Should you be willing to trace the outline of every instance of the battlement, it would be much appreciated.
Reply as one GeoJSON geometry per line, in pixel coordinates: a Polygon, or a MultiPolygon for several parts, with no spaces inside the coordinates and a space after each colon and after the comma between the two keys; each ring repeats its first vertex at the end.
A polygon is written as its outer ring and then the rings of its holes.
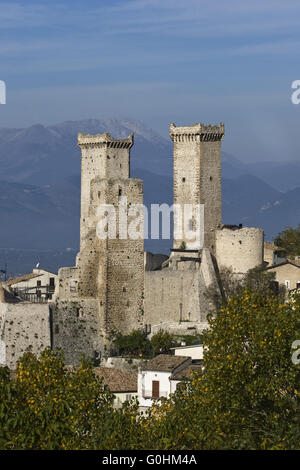
{"type": "Polygon", "coordinates": [[[78,141],[77,143],[80,148],[91,148],[95,147],[102,148],[102,147],[109,148],[122,148],[129,149],[133,146],[134,140],[133,133],[131,133],[129,137],[124,139],[116,139],[112,137],[109,133],[97,134],[95,135],[79,133],[78,136],[78,141]]]}
{"type": "Polygon", "coordinates": [[[182,142],[219,141],[223,139],[224,133],[224,125],[222,122],[218,125],[213,126],[209,124],[205,125],[202,123],[195,124],[191,126],[176,126],[173,122],[170,125],[170,137],[173,142],[182,142]]]}

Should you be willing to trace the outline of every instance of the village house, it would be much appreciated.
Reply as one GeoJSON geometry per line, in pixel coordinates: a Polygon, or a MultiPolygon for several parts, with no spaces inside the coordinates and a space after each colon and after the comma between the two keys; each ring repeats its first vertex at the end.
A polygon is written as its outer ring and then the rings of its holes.
{"type": "Polygon", "coordinates": [[[8,290],[16,296],[28,301],[33,302],[50,302],[54,293],[58,278],[57,274],[47,271],[43,269],[35,268],[32,273],[26,274],[22,276],[6,281],[4,285],[8,290]]]}
{"type": "Polygon", "coordinates": [[[272,243],[267,241],[268,242],[264,242],[264,262],[268,267],[277,264],[281,263],[286,260],[285,251],[284,249],[276,246],[272,243]]]}
{"type": "Polygon", "coordinates": [[[201,371],[202,367],[200,365],[194,364],[190,364],[188,367],[178,372],[176,372],[170,376],[170,393],[174,393],[175,392],[178,385],[183,382],[190,381],[194,373],[197,372],[201,371]]]}
{"type": "Polygon", "coordinates": [[[165,354],[161,354],[148,361],[139,369],[138,376],[138,399],[141,409],[142,410],[148,407],[151,407],[154,401],[162,397],[166,398],[175,391],[177,384],[180,380],[178,374],[192,365],[192,361],[190,357],[186,356],[178,356],[165,354]],[[174,383],[171,383],[171,377],[177,377],[174,383]]]}
{"type": "Polygon", "coordinates": [[[94,368],[95,375],[103,379],[103,385],[109,389],[115,396],[113,407],[120,408],[125,401],[130,401],[132,398],[137,397],[137,388],[138,376],[136,371],[130,370],[120,369],[113,367],[105,367],[102,366],[94,368]]]}
{"type": "Polygon", "coordinates": [[[275,280],[279,286],[285,286],[288,291],[296,289],[300,289],[300,260],[293,260],[287,259],[287,260],[279,264],[268,267],[265,269],[271,272],[274,272],[276,276],[275,280]]]}
{"type": "Polygon", "coordinates": [[[178,346],[170,349],[175,352],[174,353],[175,356],[185,356],[190,357],[193,363],[201,363],[199,362],[203,360],[203,345],[201,344],[194,344],[196,345],[185,346],[187,345],[178,346]]]}

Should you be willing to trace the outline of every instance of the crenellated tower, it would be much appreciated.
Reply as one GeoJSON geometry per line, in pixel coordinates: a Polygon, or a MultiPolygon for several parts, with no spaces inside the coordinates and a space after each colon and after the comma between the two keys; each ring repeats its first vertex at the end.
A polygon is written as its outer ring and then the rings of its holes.
{"type": "MultiPolygon", "coordinates": [[[[186,204],[204,204],[204,247],[215,253],[215,230],[221,227],[222,219],[221,171],[221,144],[224,134],[224,127],[223,123],[215,126],[205,125],[201,123],[186,127],[177,127],[172,123],[170,126],[170,137],[174,144],[173,157],[173,174],[174,204],[178,204],[182,207],[186,204]]],[[[177,249],[185,246],[188,250],[190,241],[183,235],[181,239],[174,240],[174,248],[177,249]]],[[[182,215],[174,213],[174,235],[177,225],[184,225],[183,220],[178,220],[182,215]]],[[[191,219],[191,227],[195,228],[191,219]]]]}

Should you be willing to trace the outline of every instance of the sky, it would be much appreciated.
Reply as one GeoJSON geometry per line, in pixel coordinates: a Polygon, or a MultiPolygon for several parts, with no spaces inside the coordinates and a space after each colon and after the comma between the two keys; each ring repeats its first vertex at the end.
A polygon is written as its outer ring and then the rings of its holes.
{"type": "Polygon", "coordinates": [[[292,82],[300,78],[300,0],[253,0],[249,1],[233,0],[94,0],[0,1],[0,79],[6,82],[6,105],[0,104],[0,127],[26,127],[38,123],[49,125],[68,120],[95,118],[127,117],[140,120],[164,136],[168,136],[169,124],[188,125],[198,122],[215,124],[225,122],[225,134],[223,149],[245,162],[264,160],[283,161],[300,159],[299,131],[300,127],[300,105],[291,103],[292,82]]]}

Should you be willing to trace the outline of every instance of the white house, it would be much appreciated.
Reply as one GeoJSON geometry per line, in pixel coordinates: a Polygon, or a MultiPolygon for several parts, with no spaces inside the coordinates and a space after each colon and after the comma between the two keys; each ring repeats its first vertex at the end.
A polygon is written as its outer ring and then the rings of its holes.
{"type": "Polygon", "coordinates": [[[196,345],[186,346],[180,346],[172,348],[170,349],[174,350],[174,355],[177,356],[185,356],[189,357],[194,361],[198,361],[196,362],[203,360],[203,345],[201,344],[194,344],[196,345]]]}
{"type": "Polygon", "coordinates": [[[177,374],[192,365],[191,357],[174,355],[161,354],[148,361],[139,369],[138,376],[138,399],[141,408],[152,406],[153,401],[162,397],[168,398],[170,394],[175,390],[177,385],[175,379],[174,384],[171,380],[171,376],[176,377],[177,374]]]}
{"type": "Polygon", "coordinates": [[[188,381],[191,379],[191,375],[196,372],[198,372],[202,370],[202,366],[197,364],[191,364],[186,368],[178,372],[176,372],[170,376],[170,392],[173,393],[175,392],[178,385],[180,383],[184,381],[188,381]]]}
{"type": "Polygon", "coordinates": [[[6,281],[5,286],[14,294],[25,300],[32,302],[46,302],[51,301],[55,290],[55,287],[58,281],[58,275],[43,269],[35,268],[32,273],[31,273],[6,281]]]}

